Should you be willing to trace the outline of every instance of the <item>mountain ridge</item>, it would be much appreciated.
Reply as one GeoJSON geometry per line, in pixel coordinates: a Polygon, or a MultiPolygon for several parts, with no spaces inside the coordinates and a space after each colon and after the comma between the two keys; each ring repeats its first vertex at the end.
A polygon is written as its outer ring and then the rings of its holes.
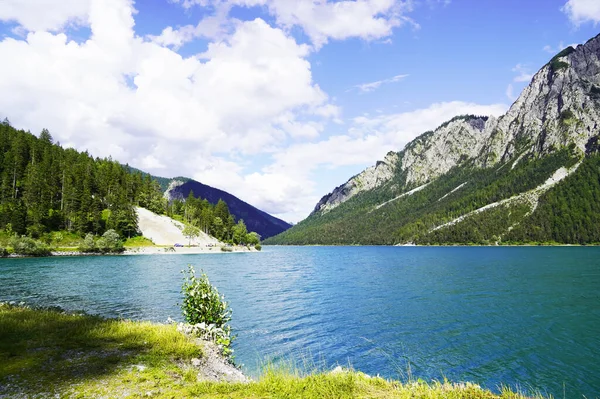
{"type": "Polygon", "coordinates": [[[281,235],[266,242],[273,243],[395,244],[415,241],[431,244],[430,238],[438,236],[436,243],[468,243],[471,237],[444,239],[439,231],[457,231],[459,225],[479,218],[477,214],[505,208],[509,214],[512,208],[519,208],[519,223],[511,215],[502,228],[485,228],[480,241],[501,242],[500,238],[515,236],[513,232],[522,221],[532,216],[537,211],[537,201],[526,204],[526,192],[534,192],[563,168],[571,173],[540,192],[538,198],[549,198],[555,187],[563,185],[576,174],[580,164],[592,164],[598,141],[600,118],[600,39],[600,34],[577,48],[569,47],[556,55],[535,74],[529,84],[504,115],[497,118],[466,115],[455,117],[431,131],[418,136],[397,153],[391,151],[382,161],[353,177],[321,199],[309,217],[281,235]],[[484,207],[505,200],[498,206],[484,207]],[[350,219],[363,226],[353,226],[350,219]],[[461,217],[453,226],[448,223],[461,217]],[[422,203],[412,203],[418,197],[422,203]],[[412,218],[409,213],[421,215],[412,218]],[[470,213],[481,208],[480,213],[470,213]],[[509,201],[511,197],[522,199],[509,201]]]}
{"type": "Polygon", "coordinates": [[[186,200],[191,190],[196,198],[207,199],[213,206],[221,199],[227,203],[232,215],[238,220],[243,219],[250,230],[256,232],[263,238],[267,238],[283,232],[293,225],[264,211],[223,190],[207,185],[187,177],[180,176],[169,178],[153,175],[137,168],[126,165],[129,170],[140,173],[144,176],[148,176],[154,180],[157,181],[167,200],[171,201],[175,199],[186,200]]]}
{"type": "Polygon", "coordinates": [[[166,198],[170,200],[177,199],[184,200],[192,191],[196,198],[200,198],[208,200],[211,204],[215,204],[221,199],[226,202],[232,215],[238,220],[243,219],[249,230],[256,232],[263,238],[271,237],[284,231],[291,227],[290,224],[263,211],[253,206],[233,195],[225,191],[207,185],[192,179],[188,179],[185,181],[174,178],[165,192],[166,198]]]}

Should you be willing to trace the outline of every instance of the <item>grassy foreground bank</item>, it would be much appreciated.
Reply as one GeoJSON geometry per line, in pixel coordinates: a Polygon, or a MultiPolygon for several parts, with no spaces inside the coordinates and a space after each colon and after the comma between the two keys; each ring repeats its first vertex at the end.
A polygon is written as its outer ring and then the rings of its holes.
{"type": "Polygon", "coordinates": [[[486,399],[524,397],[506,389],[500,396],[471,384],[432,383],[415,382],[404,384],[351,371],[300,376],[293,372],[266,370],[258,381],[247,383],[210,382],[200,380],[197,366],[207,354],[201,343],[177,331],[176,326],[108,319],[93,316],[68,314],[52,310],[44,310],[0,304],[0,398],[58,397],[79,398],[194,398],[429,398],[477,398],[486,399]]]}

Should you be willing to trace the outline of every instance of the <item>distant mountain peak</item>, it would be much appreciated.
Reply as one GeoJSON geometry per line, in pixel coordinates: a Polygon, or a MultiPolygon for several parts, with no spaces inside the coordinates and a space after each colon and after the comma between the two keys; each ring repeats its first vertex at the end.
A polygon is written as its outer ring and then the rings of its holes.
{"type": "Polygon", "coordinates": [[[222,190],[212,187],[191,179],[184,180],[179,178],[175,178],[169,184],[165,194],[166,198],[170,200],[177,199],[183,200],[188,197],[189,193],[193,192],[194,196],[202,198],[207,200],[214,205],[221,199],[227,203],[229,210],[236,220],[243,219],[249,231],[253,231],[259,234],[263,238],[267,238],[280,233],[290,228],[290,224],[263,211],[251,205],[231,194],[222,190]]]}
{"type": "MultiPolygon", "coordinates": [[[[382,160],[347,181],[322,198],[309,217],[270,243],[386,243],[420,239],[430,242],[450,236],[447,230],[462,240],[484,241],[482,230],[493,231],[496,242],[519,227],[524,218],[535,218],[545,224],[536,228],[547,233],[555,223],[544,219],[558,209],[543,207],[546,217],[539,216],[537,200],[533,201],[532,193],[536,193],[542,205],[551,198],[564,210],[577,201],[563,201],[557,192],[568,190],[579,193],[580,188],[570,182],[584,175],[593,177],[588,190],[593,190],[600,174],[593,166],[600,162],[598,151],[600,139],[600,34],[582,45],[566,48],[554,56],[535,75],[506,113],[498,118],[472,115],[457,116],[410,141],[400,153],[391,152],[382,160]],[[563,169],[571,172],[558,181],[552,177],[563,169]],[[554,181],[553,186],[543,185],[548,181],[554,181]],[[493,214],[491,222],[483,217],[493,214]]],[[[592,194],[584,194],[587,202],[575,211],[577,217],[596,207],[589,200],[592,194]]],[[[596,215],[583,214],[581,225],[597,219],[596,215]]],[[[568,232],[573,220],[566,216],[561,222],[568,232]]],[[[522,237],[543,237],[524,228],[522,237]]],[[[580,236],[584,243],[595,235],[584,232],[580,236]]],[[[570,242],[581,233],[575,232],[562,240],[570,242]]]]}

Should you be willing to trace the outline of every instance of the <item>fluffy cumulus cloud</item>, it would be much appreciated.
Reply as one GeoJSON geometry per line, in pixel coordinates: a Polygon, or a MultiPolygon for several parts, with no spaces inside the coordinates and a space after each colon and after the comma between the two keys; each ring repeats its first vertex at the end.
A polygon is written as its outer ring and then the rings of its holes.
{"type": "Polygon", "coordinates": [[[562,9],[562,11],[566,14],[573,24],[578,25],[588,22],[592,22],[596,24],[600,22],[600,2],[596,0],[568,0],[562,9]]]}
{"type": "MultiPolygon", "coordinates": [[[[46,127],[62,145],[90,151],[94,156],[107,156],[162,176],[186,175],[230,192],[260,208],[291,221],[297,221],[305,217],[323,193],[317,191],[317,168],[372,164],[390,150],[398,150],[413,137],[458,114],[498,114],[507,107],[500,105],[482,106],[460,102],[448,102],[407,113],[360,117],[343,122],[341,110],[313,80],[309,56],[326,40],[356,37],[368,39],[388,36],[393,28],[402,23],[405,3],[386,0],[333,1],[317,0],[178,0],[185,8],[200,5],[216,10],[197,25],[177,29],[167,28],[157,37],[140,37],[135,32],[135,10],[132,0],[7,0],[0,3],[0,20],[15,24],[25,35],[20,38],[6,37],[0,41],[0,53],[7,62],[0,63],[0,91],[11,95],[0,96],[1,119],[6,115],[16,127],[28,129],[35,133],[46,127]],[[262,19],[240,21],[227,16],[232,5],[261,6],[275,17],[271,24],[262,19]],[[205,53],[183,58],[175,49],[199,35],[209,39],[205,53]],[[67,27],[86,26],[92,33],[82,42],[70,41],[67,27]],[[313,42],[300,44],[287,29],[299,25],[313,42]],[[325,132],[332,125],[345,133],[327,136],[325,132]]],[[[365,91],[401,80],[400,76],[366,84],[365,91]]]]}
{"type": "Polygon", "coordinates": [[[66,24],[80,25],[87,24],[91,4],[91,0],[64,0],[59,2],[52,0],[25,1],[23,0],[4,0],[0,2],[0,21],[13,22],[18,23],[20,27],[27,31],[38,31],[43,30],[58,31],[65,27],[66,24]]]}
{"type": "MultiPolygon", "coordinates": [[[[90,150],[94,155],[108,156],[164,174],[201,173],[231,154],[245,155],[270,150],[290,139],[319,137],[324,121],[337,115],[338,109],[312,79],[307,46],[299,44],[280,29],[271,27],[261,19],[239,23],[233,33],[224,40],[212,42],[205,53],[197,57],[184,58],[172,50],[138,37],[134,33],[134,8],[128,0],[92,0],[87,14],[75,16],[65,13],[58,19],[37,22],[41,30],[31,32],[22,40],[7,38],[0,42],[0,53],[11,61],[0,64],[0,90],[11,95],[0,97],[0,110],[14,125],[38,131],[47,126],[62,144],[90,150]],[[44,31],[62,26],[79,17],[86,19],[92,33],[88,41],[80,44],[68,40],[65,34],[44,31]]],[[[10,19],[21,21],[21,16],[17,11],[10,19]]],[[[28,13],[31,9],[23,6],[20,12],[28,13]]],[[[241,171],[226,164],[234,173],[241,171]]]]}
{"type": "Polygon", "coordinates": [[[301,28],[310,39],[315,48],[319,48],[331,39],[340,40],[355,37],[370,40],[388,37],[393,33],[393,29],[407,22],[416,27],[416,24],[406,15],[412,8],[412,1],[408,0],[344,0],[340,1],[320,0],[171,0],[175,3],[180,3],[185,9],[193,6],[212,7],[216,10],[214,16],[206,18],[195,27],[187,26],[174,30],[170,28],[162,33],[156,40],[165,43],[176,45],[182,42],[191,40],[193,36],[208,36],[227,29],[231,21],[224,17],[228,13],[232,6],[251,7],[260,6],[267,10],[276,20],[277,25],[288,30],[296,26],[301,28]]]}

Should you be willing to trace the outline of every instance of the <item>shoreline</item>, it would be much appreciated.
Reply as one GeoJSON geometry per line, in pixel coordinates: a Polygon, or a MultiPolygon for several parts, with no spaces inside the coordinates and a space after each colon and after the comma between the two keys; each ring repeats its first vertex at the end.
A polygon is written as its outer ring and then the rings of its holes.
{"type": "Polygon", "coordinates": [[[244,246],[239,246],[223,247],[219,246],[207,247],[202,247],[147,247],[127,248],[121,255],[171,255],[194,254],[216,254],[239,253],[259,252],[258,250],[244,246]],[[222,250],[221,248],[227,248],[226,250],[222,250]]]}
{"type": "Polygon", "coordinates": [[[229,247],[213,246],[215,247],[159,247],[146,247],[126,248],[124,252],[120,253],[89,253],[77,251],[52,251],[50,256],[31,256],[27,255],[11,254],[0,259],[31,258],[64,257],[104,256],[128,256],[151,255],[187,255],[210,254],[252,253],[256,253],[261,252],[253,248],[235,246],[229,247]],[[228,248],[226,251],[220,248],[228,248]]]}

